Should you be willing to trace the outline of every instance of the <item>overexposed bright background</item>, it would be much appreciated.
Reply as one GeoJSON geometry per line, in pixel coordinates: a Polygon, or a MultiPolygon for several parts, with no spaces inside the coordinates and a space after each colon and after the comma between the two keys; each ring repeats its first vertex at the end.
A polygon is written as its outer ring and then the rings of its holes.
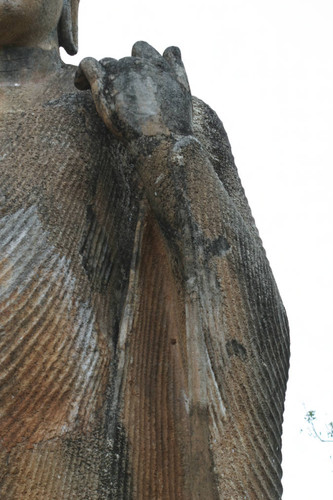
{"type": "Polygon", "coordinates": [[[291,372],[286,405],[283,452],[284,460],[284,500],[333,500],[333,444],[321,443],[308,435],[304,416],[307,410],[315,410],[323,423],[333,420],[333,334],[333,254],[332,138],[333,126],[333,0],[207,0],[200,2],[185,0],[158,2],[150,0],[127,0],[122,3],[110,0],[80,0],[80,52],[76,58],[65,57],[66,61],[76,64],[85,56],[121,58],[130,54],[132,44],[138,40],[146,40],[161,52],[169,45],[177,45],[181,48],[193,94],[207,102],[219,115],[227,130],[240,175],[289,316],[292,342],[291,372]]]}

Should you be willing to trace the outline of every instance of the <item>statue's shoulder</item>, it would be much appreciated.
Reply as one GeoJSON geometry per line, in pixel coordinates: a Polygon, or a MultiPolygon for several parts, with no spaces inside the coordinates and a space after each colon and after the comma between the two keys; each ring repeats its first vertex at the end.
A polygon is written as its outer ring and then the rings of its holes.
{"type": "Polygon", "coordinates": [[[210,106],[200,99],[194,97],[192,98],[193,106],[193,121],[194,133],[206,149],[213,151],[222,149],[231,153],[231,149],[228,137],[222,122],[215,111],[210,106]]]}
{"type": "Polygon", "coordinates": [[[232,200],[235,207],[256,241],[261,245],[261,241],[240,179],[238,173],[227,134],[221,121],[215,111],[200,99],[193,97],[193,132],[195,136],[200,142],[206,151],[215,170],[226,191],[232,200]]]}
{"type": "Polygon", "coordinates": [[[196,137],[209,155],[210,160],[217,174],[230,195],[241,188],[237,170],[232,153],[230,143],[222,122],[214,110],[200,99],[193,97],[193,132],[196,137]]]}
{"type": "Polygon", "coordinates": [[[228,187],[230,183],[235,184],[239,183],[238,174],[228,137],[222,122],[215,111],[209,105],[194,96],[192,99],[193,105],[193,132],[195,136],[199,141],[207,152],[214,168],[219,177],[225,185],[228,192],[228,187]]]}

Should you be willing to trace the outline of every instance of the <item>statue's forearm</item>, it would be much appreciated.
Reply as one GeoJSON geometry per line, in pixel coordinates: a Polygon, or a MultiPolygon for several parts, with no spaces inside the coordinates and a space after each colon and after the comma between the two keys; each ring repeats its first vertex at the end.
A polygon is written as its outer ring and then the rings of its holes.
{"type": "Polygon", "coordinates": [[[198,257],[199,246],[204,253],[207,248],[214,243],[224,245],[226,229],[225,225],[226,217],[222,217],[225,199],[231,202],[209,159],[208,155],[197,139],[192,136],[187,136],[180,138],[165,138],[149,151],[142,155],[138,154],[139,159],[137,166],[147,197],[164,233],[177,251],[182,265],[189,272],[198,257]]]}

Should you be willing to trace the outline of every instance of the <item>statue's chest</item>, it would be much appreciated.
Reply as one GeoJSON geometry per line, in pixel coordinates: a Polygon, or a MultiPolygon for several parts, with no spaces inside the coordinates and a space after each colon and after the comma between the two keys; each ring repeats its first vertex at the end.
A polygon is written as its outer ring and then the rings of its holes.
{"type": "Polygon", "coordinates": [[[78,123],[78,119],[70,121],[70,116],[58,110],[43,109],[38,112],[27,113],[23,112],[7,113],[0,118],[0,167],[2,202],[12,209],[37,203],[41,210],[48,212],[66,210],[63,200],[71,200],[72,204],[76,199],[87,202],[92,189],[98,163],[96,149],[89,138],[83,124],[78,123]]]}
{"type": "MultiPolygon", "coordinates": [[[[42,242],[42,248],[53,248],[52,252],[67,259],[79,271],[81,263],[81,248],[87,229],[87,207],[94,204],[95,194],[99,168],[103,163],[98,142],[91,140],[82,118],[76,110],[71,111],[63,107],[46,106],[27,112],[8,112],[0,117],[0,220],[12,231],[13,237],[23,239],[37,231],[38,226],[39,235],[29,251],[38,254],[42,251],[39,247],[42,242]],[[11,227],[10,221],[17,216],[19,223],[11,227]]],[[[22,251],[19,259],[24,260],[27,255],[22,251]]]]}
{"type": "MultiPolygon", "coordinates": [[[[69,263],[72,273],[85,288],[112,296],[111,288],[117,291],[125,289],[135,229],[138,206],[137,193],[125,176],[129,167],[124,150],[110,137],[101,120],[83,105],[74,107],[49,105],[35,111],[10,113],[0,116],[0,219],[4,231],[11,231],[16,238],[20,239],[38,233],[29,251],[37,256],[46,249],[69,263]]],[[[19,255],[20,260],[27,260],[24,250],[19,255]]]]}

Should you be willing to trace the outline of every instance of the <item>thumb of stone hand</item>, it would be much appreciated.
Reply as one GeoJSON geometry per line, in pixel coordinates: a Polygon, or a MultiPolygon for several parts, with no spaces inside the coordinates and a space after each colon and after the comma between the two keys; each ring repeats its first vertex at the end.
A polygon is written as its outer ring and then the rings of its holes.
{"type": "MultiPolygon", "coordinates": [[[[117,62],[112,59],[106,59],[99,62],[93,58],[89,57],[82,60],[77,70],[74,81],[75,86],[80,90],[86,90],[91,89],[92,95],[98,112],[104,122],[114,135],[120,136],[119,131],[115,128],[111,118],[114,106],[112,99],[107,99],[105,84],[105,80],[107,75],[107,72],[103,64],[106,63],[117,62]]],[[[108,79],[108,95],[112,94],[110,87],[112,84],[110,79],[108,79]]]]}

